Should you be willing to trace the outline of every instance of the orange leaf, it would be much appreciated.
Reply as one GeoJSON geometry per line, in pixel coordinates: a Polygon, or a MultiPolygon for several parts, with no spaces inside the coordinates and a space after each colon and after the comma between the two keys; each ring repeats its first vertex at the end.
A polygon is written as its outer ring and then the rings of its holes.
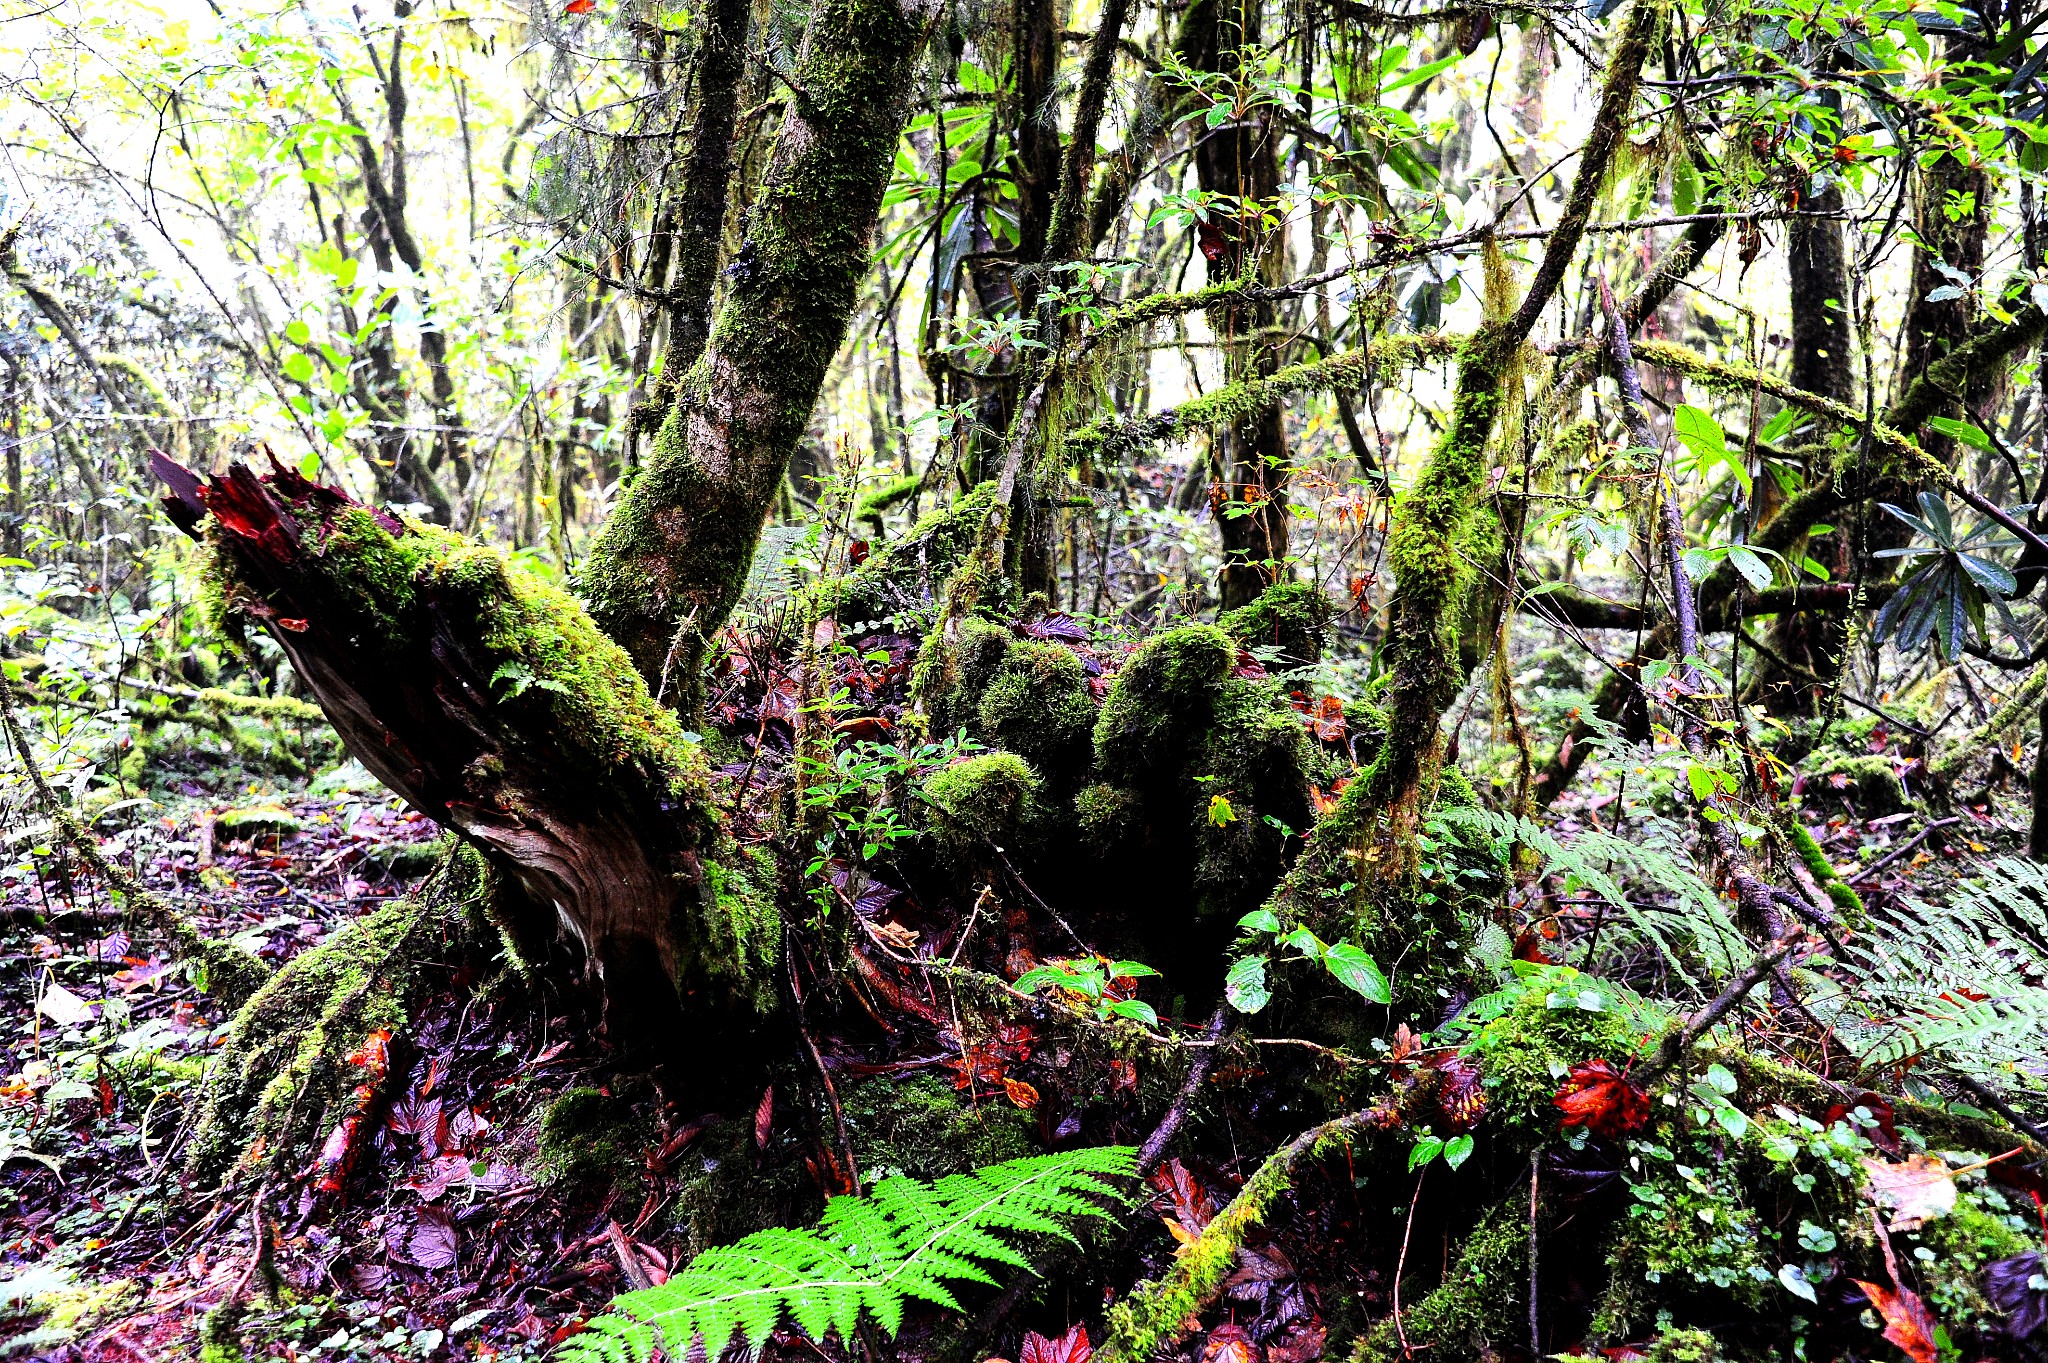
{"type": "Polygon", "coordinates": [[[1002,1081],[1006,1094],[1013,1103],[1020,1108],[1028,1110],[1036,1107],[1039,1101],[1038,1091],[1030,1084],[1024,1081],[1005,1077],[1002,1081]]]}
{"type": "Polygon", "coordinates": [[[1890,1164],[1865,1157],[1862,1162],[1868,1179],[1868,1191],[1876,1202],[1895,1209],[1887,1229],[1900,1232],[1917,1230],[1928,1220],[1938,1219],[1954,1209],[1957,1203],[1957,1190],[1950,1169],[1939,1157],[1913,1153],[1903,1164],[1890,1164]]]}
{"type": "Polygon", "coordinates": [[[1617,1071],[1605,1060],[1596,1059],[1573,1066],[1567,1081],[1552,1101],[1563,1114],[1561,1126],[1583,1126],[1604,1139],[1620,1139],[1642,1128],[1650,1118],[1647,1096],[1624,1074],[1617,1071]]]}
{"type": "Polygon", "coordinates": [[[1898,1347],[1917,1363],[1936,1363],[1937,1349],[1934,1339],[1936,1324],[1921,1298],[1907,1288],[1895,1293],[1873,1283],[1857,1280],[1856,1284],[1865,1294],[1886,1325],[1883,1337],[1898,1347]]]}

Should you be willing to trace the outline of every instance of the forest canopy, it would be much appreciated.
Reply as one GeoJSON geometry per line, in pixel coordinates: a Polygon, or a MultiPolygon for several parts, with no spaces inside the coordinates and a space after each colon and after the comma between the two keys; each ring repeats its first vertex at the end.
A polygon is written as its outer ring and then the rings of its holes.
{"type": "Polygon", "coordinates": [[[1389,0],[595,0],[110,4],[5,0],[0,41],[0,1358],[836,1363],[1894,1362],[2048,1358],[2048,93],[2048,9],[1926,0],[1389,0]]]}

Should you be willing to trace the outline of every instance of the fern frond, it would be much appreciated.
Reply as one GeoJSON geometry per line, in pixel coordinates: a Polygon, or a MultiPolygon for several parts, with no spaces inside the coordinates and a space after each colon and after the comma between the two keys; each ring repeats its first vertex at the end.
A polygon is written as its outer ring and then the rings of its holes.
{"type": "Polygon", "coordinates": [[[1721,896],[1693,869],[1677,835],[1660,820],[1648,820],[1639,839],[1625,839],[1595,830],[1580,831],[1568,843],[1530,819],[1474,807],[1455,807],[1436,816],[1453,830],[1464,829],[1490,838],[1501,850],[1516,842],[1536,853],[1551,871],[1613,906],[1630,928],[1659,952],[1669,967],[1689,985],[1698,986],[1694,971],[1702,965],[1715,978],[1732,973],[1736,962],[1748,959],[1746,940],[1733,921],[1721,896]],[[1628,894],[1621,877],[1637,879],[1672,897],[1671,908],[1628,894]]]}
{"type": "Polygon", "coordinates": [[[788,1320],[814,1339],[851,1339],[864,1317],[893,1338],[911,1299],[958,1311],[953,1283],[996,1284],[990,1268],[1028,1269],[1031,1261],[1012,1242],[1021,1236],[1050,1235],[1073,1241],[1070,1225],[1084,1218],[1106,1216],[1104,1204],[1128,1200],[1112,1179],[1128,1179],[1136,1173],[1135,1151],[1128,1147],[1096,1147],[1014,1160],[928,1183],[908,1178],[884,1179],[867,1198],[834,1197],[813,1230],[767,1229],[702,1254],[661,1286],[623,1294],[557,1353],[562,1363],[647,1363],[658,1346],[669,1359],[684,1359],[697,1341],[713,1363],[736,1342],[756,1356],[772,1332],[788,1320]]]}
{"type": "Polygon", "coordinates": [[[1814,998],[1842,1040],[1868,1064],[1885,1065],[1924,1055],[1961,1068],[1989,1072],[2023,1060],[2036,1061],[2048,1039],[2048,866],[2016,858],[1998,858],[1946,906],[1912,902],[1872,909],[1866,931],[1850,941],[1838,965],[1847,985],[1837,996],[1814,998]]]}

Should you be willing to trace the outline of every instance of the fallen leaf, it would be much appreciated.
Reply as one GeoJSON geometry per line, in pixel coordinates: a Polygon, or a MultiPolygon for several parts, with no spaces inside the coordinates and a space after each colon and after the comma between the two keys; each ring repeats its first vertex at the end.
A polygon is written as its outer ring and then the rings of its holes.
{"type": "Polygon", "coordinates": [[[1327,1337],[1327,1328],[1318,1322],[1306,1325],[1296,1324],[1287,1334],[1269,1344],[1266,1354],[1267,1363],[1314,1363],[1322,1357],[1327,1337]]]}
{"type": "Polygon", "coordinates": [[[1649,1121],[1648,1097],[1628,1077],[1600,1058],[1573,1066],[1565,1083],[1552,1101],[1564,1115],[1560,1124],[1566,1127],[1583,1126],[1604,1139],[1617,1140],[1639,1131],[1649,1121]]]}
{"type": "Polygon", "coordinates": [[[1247,1332],[1235,1324],[1225,1323],[1212,1330],[1204,1344],[1201,1356],[1202,1363],[1260,1363],[1260,1350],[1247,1332]]]}
{"type": "Polygon", "coordinates": [[[416,1208],[410,1218],[394,1220],[386,1231],[386,1246],[393,1258],[427,1269],[447,1268],[455,1264],[458,1256],[458,1239],[452,1215],[441,1207],[429,1205],[416,1208]]]}
{"type": "Polygon", "coordinates": [[[774,1098],[772,1084],[764,1092],[758,1104],[754,1117],[754,1134],[757,1148],[765,1150],[772,1130],[774,1098]]]}
{"type": "Polygon", "coordinates": [[[2044,1273],[2044,1262],[2042,1253],[2033,1252],[1990,1263],[1986,1270],[1986,1294],[2005,1316],[2004,1330],[2013,1339],[2027,1339],[2048,1326],[2048,1291],[2034,1286],[2035,1279],[2044,1273]]]}
{"type": "Polygon", "coordinates": [[[1019,1363],[1090,1363],[1092,1351],[1085,1323],[1073,1325],[1062,1337],[1054,1339],[1032,1332],[1027,1332],[1020,1346],[1019,1363]]]}
{"type": "Polygon", "coordinates": [[[1017,1107],[1027,1110],[1034,1109],[1040,1101],[1040,1096],[1035,1087],[1024,1081],[1006,1077],[1001,1081],[1008,1097],[1017,1107]]]}
{"type": "Polygon", "coordinates": [[[1885,1322],[1884,1339],[1898,1347],[1917,1363],[1936,1363],[1937,1349],[1934,1339],[1936,1326],[1921,1297],[1907,1288],[1895,1293],[1874,1283],[1857,1280],[1856,1285],[1863,1291],[1873,1307],[1885,1322]]]}
{"type": "Polygon", "coordinates": [[[1957,1202],[1957,1190],[1949,1168],[1939,1157],[1914,1153],[1903,1164],[1892,1164],[1866,1157],[1862,1161],[1868,1181],[1867,1191],[1879,1205],[1895,1209],[1887,1228],[1894,1232],[1918,1230],[1926,1221],[1940,1218],[1954,1209],[1957,1202]]]}

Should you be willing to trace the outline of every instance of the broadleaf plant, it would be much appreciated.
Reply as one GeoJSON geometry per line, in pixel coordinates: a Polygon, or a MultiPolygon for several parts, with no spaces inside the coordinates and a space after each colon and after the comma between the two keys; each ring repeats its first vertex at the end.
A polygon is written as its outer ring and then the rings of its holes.
{"type": "Polygon", "coordinates": [[[917,1300],[960,1311],[951,1286],[963,1281],[995,1286],[990,1265],[1028,1271],[1032,1261],[1011,1241],[1027,1235],[1051,1235],[1074,1241],[1069,1225],[1087,1217],[1106,1217],[1104,1203],[1125,1203],[1128,1195],[1110,1180],[1135,1177],[1137,1156],[1131,1147],[1105,1146],[1016,1159],[929,1183],[901,1176],[881,1181],[868,1197],[834,1196],[812,1229],[769,1228],[704,1252],[662,1285],[623,1294],[559,1350],[559,1363],[647,1363],[658,1347],[670,1359],[690,1357],[701,1340],[704,1358],[719,1359],[736,1341],[756,1357],[771,1334],[788,1319],[814,1340],[851,1340],[864,1319],[891,1338],[900,1330],[908,1301],[917,1300]]]}
{"type": "Polygon", "coordinates": [[[2001,528],[1987,518],[1965,534],[1959,534],[1944,500],[1925,490],[1918,495],[1919,516],[1890,503],[1881,503],[1882,509],[1917,532],[1929,543],[1876,551],[1875,558],[1932,559],[1907,578],[1875,617],[1874,635],[1880,643],[1896,631],[1896,647],[1910,653],[1932,638],[1944,658],[1955,658],[1962,650],[1967,626],[1983,637],[1986,603],[1995,607],[2010,632],[2018,632],[2004,601],[2017,590],[2017,580],[2007,568],[1989,556],[1993,551],[2018,547],[2018,540],[1993,537],[2001,528]]]}

